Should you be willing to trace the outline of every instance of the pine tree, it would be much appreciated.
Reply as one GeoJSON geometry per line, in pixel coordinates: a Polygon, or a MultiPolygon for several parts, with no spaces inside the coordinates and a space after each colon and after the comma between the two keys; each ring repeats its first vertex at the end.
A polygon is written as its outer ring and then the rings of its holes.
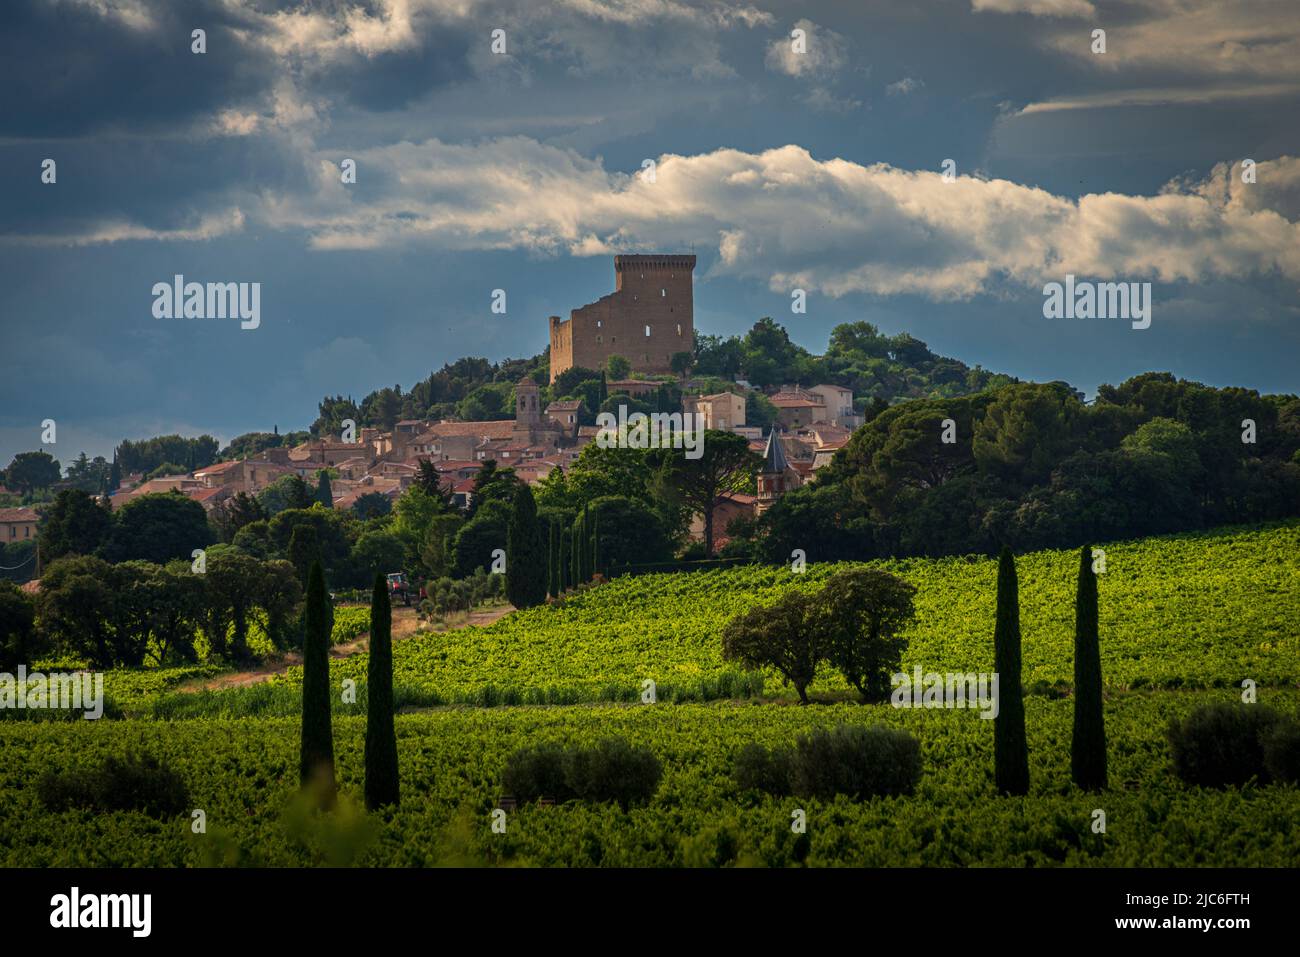
{"type": "Polygon", "coordinates": [[[395,737],[390,602],[385,575],[381,572],[376,575],[371,604],[368,669],[367,674],[367,722],[365,742],[365,802],[368,809],[400,804],[397,746],[395,737]]]}
{"type": "Polygon", "coordinates": [[[315,498],[319,502],[327,509],[332,509],[333,505],[332,490],[331,481],[327,470],[323,469],[319,471],[318,482],[318,486],[315,498]]]}
{"type": "Polygon", "coordinates": [[[335,789],[328,659],[328,650],[330,638],[328,599],[323,571],[319,561],[313,561],[309,573],[304,616],[305,636],[303,656],[302,723],[300,762],[300,781],[303,786],[321,787],[323,803],[331,803],[335,789]]]}
{"type": "Polygon", "coordinates": [[[531,488],[521,483],[515,491],[512,513],[507,528],[507,550],[506,587],[507,597],[516,608],[528,608],[542,603],[545,599],[545,565],[542,536],[536,513],[536,507],[531,488]]]}
{"type": "Polygon", "coordinates": [[[994,721],[995,784],[1001,793],[1011,795],[1028,794],[1029,784],[1028,755],[1021,681],[1021,643],[1016,565],[1011,551],[1004,547],[999,559],[996,620],[994,637],[995,667],[999,683],[998,711],[994,721]]]}
{"type": "Polygon", "coordinates": [[[1075,784],[1086,790],[1103,790],[1107,784],[1107,763],[1103,708],[1099,639],[1098,588],[1092,565],[1091,546],[1081,549],[1076,604],[1074,683],[1074,719],[1071,758],[1072,774],[1075,784]]]}

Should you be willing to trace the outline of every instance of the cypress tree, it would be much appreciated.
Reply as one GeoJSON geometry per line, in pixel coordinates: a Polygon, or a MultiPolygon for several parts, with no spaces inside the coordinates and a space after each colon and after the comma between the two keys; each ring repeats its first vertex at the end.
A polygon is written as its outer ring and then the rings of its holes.
{"type": "Polygon", "coordinates": [[[592,572],[590,565],[591,553],[591,527],[590,510],[589,505],[584,505],[581,517],[581,532],[578,549],[579,565],[579,582],[585,582],[590,579],[592,572]]]}
{"type": "Polygon", "coordinates": [[[572,532],[570,528],[561,528],[559,536],[560,557],[559,570],[561,577],[561,592],[567,591],[571,587],[572,577],[571,560],[572,562],[571,547],[572,532]]]}
{"type": "Polygon", "coordinates": [[[558,576],[557,529],[554,521],[547,521],[548,533],[548,568],[547,583],[549,596],[557,596],[559,593],[557,576],[558,576]]]}
{"type": "Polygon", "coordinates": [[[606,370],[601,371],[600,385],[598,395],[598,409],[602,407],[608,398],[608,388],[606,370]]]}
{"type": "Polygon", "coordinates": [[[600,572],[599,553],[599,512],[597,511],[593,517],[592,531],[591,536],[592,562],[592,573],[593,577],[600,572]]]}
{"type": "Polygon", "coordinates": [[[507,554],[506,587],[507,597],[516,608],[528,608],[542,603],[545,598],[545,566],[542,537],[537,518],[535,502],[530,487],[520,483],[515,493],[512,513],[507,528],[507,554]]]}
{"type": "Polygon", "coordinates": [[[1001,793],[1011,795],[1025,795],[1029,789],[1028,755],[1021,682],[1021,643],[1016,565],[1010,549],[1003,547],[999,559],[996,620],[994,638],[995,668],[999,681],[999,696],[998,711],[994,721],[995,783],[1001,793]]]}
{"type": "Polygon", "coordinates": [[[328,651],[330,636],[328,599],[323,572],[319,561],[313,561],[309,572],[304,621],[305,638],[303,655],[302,726],[300,761],[300,782],[305,787],[312,784],[323,788],[322,798],[327,803],[331,803],[335,787],[328,662],[328,651]]]}
{"type": "Polygon", "coordinates": [[[369,650],[367,678],[367,721],[365,743],[365,802],[368,809],[400,804],[397,748],[395,734],[391,634],[391,609],[385,575],[381,572],[376,575],[371,604],[369,650]]]}
{"type": "Polygon", "coordinates": [[[323,469],[319,471],[318,480],[318,486],[315,499],[328,509],[332,509],[333,505],[332,490],[331,482],[327,470],[323,469]]]}
{"type": "Polygon", "coordinates": [[[120,487],[121,483],[121,468],[119,463],[116,449],[115,448],[113,461],[110,470],[108,482],[108,492],[110,495],[116,493],[120,487]]]}
{"type": "Polygon", "coordinates": [[[1071,760],[1073,781],[1084,790],[1101,790],[1107,786],[1107,762],[1104,724],[1099,639],[1098,593],[1096,576],[1092,569],[1091,546],[1085,546],[1081,549],[1076,602],[1074,682],[1074,718],[1071,760]]]}

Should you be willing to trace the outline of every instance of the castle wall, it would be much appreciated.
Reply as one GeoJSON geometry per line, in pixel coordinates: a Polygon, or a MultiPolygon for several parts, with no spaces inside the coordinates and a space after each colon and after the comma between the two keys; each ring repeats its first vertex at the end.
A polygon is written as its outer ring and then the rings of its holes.
{"type": "Polygon", "coordinates": [[[634,371],[652,374],[671,373],[671,355],[693,350],[693,271],[696,258],[692,255],[615,256],[616,290],[595,302],[572,310],[569,321],[551,317],[551,381],[568,368],[578,366],[598,370],[604,368],[609,356],[620,355],[628,359],[634,371]]]}

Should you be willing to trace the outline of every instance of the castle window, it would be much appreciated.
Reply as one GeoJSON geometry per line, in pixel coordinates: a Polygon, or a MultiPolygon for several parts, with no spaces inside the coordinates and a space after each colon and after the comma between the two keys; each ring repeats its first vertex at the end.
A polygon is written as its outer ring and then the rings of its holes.
{"type": "Polygon", "coordinates": [[[602,326],[602,320],[598,319],[596,323],[596,328],[601,328],[602,326]]]}
{"type": "Polygon", "coordinates": [[[645,327],[645,336],[650,338],[651,334],[651,327],[647,324],[645,327]]]}
{"type": "Polygon", "coordinates": [[[661,297],[666,297],[666,289],[662,288],[661,289],[661,297]]]}
{"type": "Polygon", "coordinates": [[[679,338],[682,334],[681,325],[677,324],[676,331],[679,338]]]}
{"type": "Polygon", "coordinates": [[[603,341],[603,336],[598,334],[597,338],[598,344],[602,343],[603,341]]]}

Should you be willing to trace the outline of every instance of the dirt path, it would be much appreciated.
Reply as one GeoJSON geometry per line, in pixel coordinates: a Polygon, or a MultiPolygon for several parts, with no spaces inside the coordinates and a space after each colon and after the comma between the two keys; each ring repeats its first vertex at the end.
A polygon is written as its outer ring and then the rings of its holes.
{"type": "MultiPolygon", "coordinates": [[[[248,686],[263,682],[275,675],[284,673],[291,667],[303,664],[301,652],[291,652],[248,669],[228,672],[210,678],[179,684],[175,690],[183,692],[206,691],[248,686]]],[[[392,637],[395,642],[407,639],[421,633],[440,632],[467,626],[485,627],[492,624],[514,609],[510,604],[470,613],[466,620],[452,626],[423,627],[413,607],[395,607],[392,612],[392,637]]],[[[368,649],[368,633],[347,642],[331,646],[330,658],[343,659],[368,649]]]]}

